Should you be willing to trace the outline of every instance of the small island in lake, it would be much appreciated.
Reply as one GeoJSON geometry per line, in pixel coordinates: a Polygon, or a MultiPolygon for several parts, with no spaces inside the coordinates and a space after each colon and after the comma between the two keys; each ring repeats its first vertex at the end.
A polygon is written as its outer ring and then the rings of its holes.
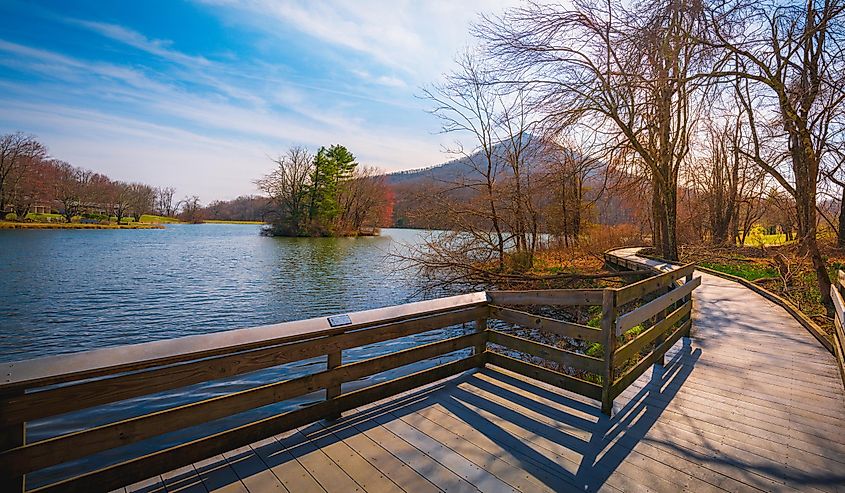
{"type": "Polygon", "coordinates": [[[366,166],[360,167],[352,153],[343,145],[333,145],[327,148],[322,146],[314,155],[303,147],[291,147],[286,154],[275,159],[276,169],[255,182],[270,199],[266,219],[269,224],[262,233],[273,236],[315,237],[328,236],[368,236],[377,235],[380,224],[389,223],[392,214],[393,198],[386,183],[384,175],[375,168],[366,166]]]}

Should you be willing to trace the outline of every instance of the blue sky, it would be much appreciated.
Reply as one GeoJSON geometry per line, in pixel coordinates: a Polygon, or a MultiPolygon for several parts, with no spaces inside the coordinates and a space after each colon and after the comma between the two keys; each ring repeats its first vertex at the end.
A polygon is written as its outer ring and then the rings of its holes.
{"type": "Polygon", "coordinates": [[[195,1],[30,1],[0,0],[0,133],[19,130],[37,135],[57,158],[122,179],[177,187],[178,195],[197,194],[206,202],[256,192],[252,181],[272,168],[268,158],[296,144],[313,148],[340,142],[350,148],[361,162],[390,171],[428,166],[447,160],[440,147],[454,138],[437,134],[439,122],[425,111],[429,104],[417,98],[421,87],[434,81],[451,68],[454,56],[472,41],[466,31],[480,11],[499,12],[512,0],[346,1],[201,0],[195,1]]]}

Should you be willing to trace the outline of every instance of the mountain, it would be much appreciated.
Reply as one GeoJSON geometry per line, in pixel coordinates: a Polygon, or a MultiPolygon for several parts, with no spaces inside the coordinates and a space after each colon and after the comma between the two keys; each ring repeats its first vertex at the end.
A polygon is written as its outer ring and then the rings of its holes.
{"type": "MultiPolygon", "coordinates": [[[[486,164],[485,158],[479,151],[472,155],[452,160],[436,166],[414,170],[396,172],[386,175],[387,182],[393,190],[395,198],[394,215],[394,225],[401,227],[434,228],[449,228],[447,218],[441,217],[439,207],[434,198],[434,190],[467,180],[475,182],[481,181],[483,177],[473,166],[473,161],[479,166],[486,164]]],[[[584,178],[585,200],[593,202],[594,219],[603,224],[617,224],[631,221],[632,214],[631,207],[637,207],[627,199],[623,199],[614,193],[597,193],[604,188],[604,177],[607,170],[606,163],[592,163],[586,171],[584,178]]],[[[526,159],[539,164],[532,167],[532,176],[537,177],[547,176],[552,162],[548,157],[544,159],[526,159]]],[[[540,140],[536,140],[527,146],[526,155],[534,154],[538,156],[544,150],[540,140]]],[[[471,200],[473,193],[466,189],[452,191],[451,198],[459,200],[471,200]]],[[[511,175],[512,171],[503,158],[497,157],[496,163],[505,178],[511,175]]],[[[494,147],[494,155],[501,156],[505,155],[507,148],[505,143],[501,143],[494,147]]],[[[574,162],[581,161],[581,155],[561,148],[560,152],[570,152],[574,162]]],[[[538,193],[549,196],[538,188],[538,193]]]]}

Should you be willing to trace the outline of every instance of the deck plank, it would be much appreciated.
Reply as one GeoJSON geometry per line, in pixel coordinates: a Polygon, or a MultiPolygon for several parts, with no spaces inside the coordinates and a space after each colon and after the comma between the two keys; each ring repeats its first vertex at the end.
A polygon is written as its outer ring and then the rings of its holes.
{"type": "Polygon", "coordinates": [[[312,492],[325,492],[325,490],[291,453],[274,437],[252,444],[251,447],[256,454],[268,468],[290,492],[308,491],[312,492]]]}
{"type": "Polygon", "coordinates": [[[158,493],[167,491],[160,475],[126,486],[126,493],[158,493]]]}
{"type": "Polygon", "coordinates": [[[324,453],[342,469],[358,484],[366,491],[374,493],[379,492],[393,492],[400,488],[396,483],[360,455],[347,444],[325,429],[321,424],[315,424],[299,431],[308,438],[310,442],[324,453]]]}
{"type": "Polygon", "coordinates": [[[473,429],[471,425],[465,423],[461,425],[456,423],[452,429],[446,429],[417,414],[406,414],[398,418],[404,422],[449,448],[469,461],[492,474],[498,479],[519,491],[528,493],[538,491],[554,491],[525,471],[477,446],[465,438],[473,429]]]}
{"type": "Polygon", "coordinates": [[[194,467],[206,489],[211,493],[249,493],[246,487],[240,480],[223,455],[216,455],[205,460],[194,463],[194,467]]]}
{"type": "Polygon", "coordinates": [[[244,485],[249,492],[259,492],[288,493],[288,490],[273,472],[269,470],[267,466],[251,447],[247,446],[236,449],[222,454],[232,469],[244,485]]]}
{"type": "Polygon", "coordinates": [[[192,464],[187,466],[171,471],[161,475],[165,488],[169,493],[173,492],[186,493],[205,493],[207,490],[192,464]]]}
{"type": "Polygon", "coordinates": [[[456,473],[395,434],[386,428],[381,426],[374,422],[360,424],[356,424],[355,428],[383,447],[419,474],[425,477],[444,492],[477,493],[478,489],[456,473]]]}
{"type": "Polygon", "coordinates": [[[382,474],[389,478],[402,490],[408,493],[435,493],[441,491],[434,484],[404,463],[383,447],[365,435],[360,433],[347,423],[341,422],[328,427],[324,421],[318,422],[325,430],[330,431],[333,436],[340,440],[366,460],[382,474]]]}
{"type": "Polygon", "coordinates": [[[497,477],[486,469],[475,464],[448,447],[403,421],[392,416],[383,415],[373,418],[387,429],[406,441],[412,443],[424,453],[451,470],[482,492],[509,492],[516,493],[517,490],[497,477]]]}

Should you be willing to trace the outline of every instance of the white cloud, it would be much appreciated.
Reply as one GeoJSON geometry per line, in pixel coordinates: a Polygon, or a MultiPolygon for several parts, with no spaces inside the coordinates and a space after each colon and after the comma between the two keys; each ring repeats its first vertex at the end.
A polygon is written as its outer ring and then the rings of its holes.
{"type": "Polygon", "coordinates": [[[211,63],[202,56],[190,56],[170,48],[171,41],[150,39],[142,34],[119,25],[69,18],[68,22],[79,25],[107,37],[170,61],[185,64],[194,64],[206,66],[211,63]]]}
{"type": "Polygon", "coordinates": [[[374,80],[378,83],[385,86],[403,88],[408,86],[402,79],[396,77],[388,76],[379,76],[374,80]]]}

